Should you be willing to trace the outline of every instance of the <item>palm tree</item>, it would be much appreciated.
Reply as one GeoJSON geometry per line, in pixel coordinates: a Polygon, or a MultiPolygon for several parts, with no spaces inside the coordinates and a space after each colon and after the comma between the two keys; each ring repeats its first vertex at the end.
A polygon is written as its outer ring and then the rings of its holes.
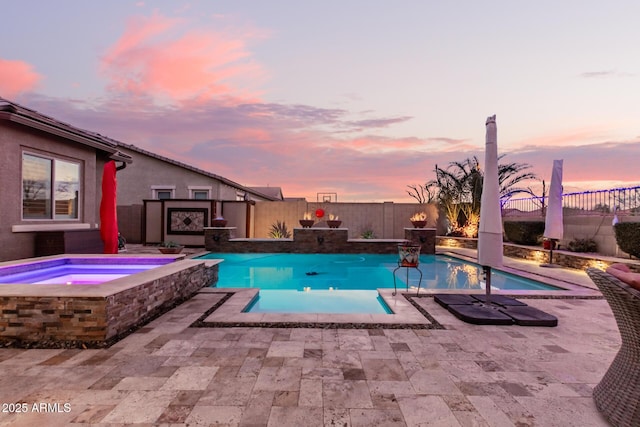
{"type": "MultiPolygon", "coordinates": [[[[435,166],[436,179],[428,182],[423,188],[438,188],[435,198],[444,209],[452,231],[458,233],[472,236],[476,234],[479,220],[480,205],[484,175],[477,157],[473,156],[461,162],[450,162],[446,169],[435,166]],[[469,228],[464,230],[465,225],[469,228]]],[[[507,163],[498,165],[498,171],[499,189],[501,198],[509,198],[518,193],[524,193],[533,194],[530,188],[518,186],[524,181],[537,178],[535,174],[527,171],[532,166],[525,163],[507,163]]]]}
{"type": "MultiPolygon", "coordinates": [[[[523,172],[532,167],[530,164],[524,163],[509,163],[507,164],[498,164],[498,174],[501,199],[510,198],[515,194],[526,193],[535,196],[535,195],[529,187],[524,188],[515,185],[527,180],[537,180],[538,178],[536,174],[532,172],[523,172]]],[[[502,159],[506,155],[500,155],[498,160],[502,159]]]]}

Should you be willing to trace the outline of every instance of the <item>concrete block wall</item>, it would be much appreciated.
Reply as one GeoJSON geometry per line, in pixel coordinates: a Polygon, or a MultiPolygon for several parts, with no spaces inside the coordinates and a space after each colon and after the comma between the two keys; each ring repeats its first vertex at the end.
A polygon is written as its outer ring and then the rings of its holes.
{"type": "Polygon", "coordinates": [[[348,229],[348,238],[353,239],[360,238],[365,230],[373,230],[375,237],[381,239],[404,239],[404,227],[411,227],[410,217],[419,212],[427,212],[428,220],[427,227],[432,228],[436,227],[440,221],[437,206],[433,204],[401,203],[386,202],[382,203],[353,203],[329,202],[321,203],[296,200],[290,201],[269,202],[265,201],[256,202],[254,232],[256,238],[269,238],[269,228],[277,221],[284,221],[290,231],[300,226],[298,221],[303,218],[305,213],[310,213],[316,222],[315,227],[327,227],[326,222],[330,214],[336,215],[343,221],[341,226],[348,229]],[[318,219],[314,213],[321,208],[324,212],[324,217],[318,219]]]}

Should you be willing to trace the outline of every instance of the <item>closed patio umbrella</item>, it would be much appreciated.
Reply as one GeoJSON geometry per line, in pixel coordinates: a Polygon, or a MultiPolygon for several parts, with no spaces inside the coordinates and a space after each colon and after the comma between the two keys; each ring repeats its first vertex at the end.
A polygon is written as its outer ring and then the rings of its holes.
{"type": "Polygon", "coordinates": [[[540,266],[548,267],[555,266],[553,263],[553,250],[556,241],[563,238],[563,220],[562,197],[563,189],[562,184],[563,164],[563,160],[554,160],[552,172],[548,203],[545,219],[545,228],[543,237],[551,240],[550,255],[549,264],[543,264],[540,266]]]}
{"type": "Polygon", "coordinates": [[[118,254],[118,229],[117,218],[116,195],[117,186],[116,175],[116,166],[115,161],[111,160],[104,165],[102,183],[102,195],[100,207],[100,234],[104,244],[104,248],[103,252],[106,254],[118,254]]]}
{"type": "Polygon", "coordinates": [[[434,301],[446,308],[450,312],[463,321],[475,324],[509,325],[515,323],[524,325],[553,326],[557,325],[557,318],[508,296],[498,295],[494,296],[495,304],[491,299],[491,269],[501,267],[503,262],[503,239],[501,209],[499,191],[496,116],[487,117],[486,125],[485,168],[481,199],[480,220],[478,236],[478,262],[483,268],[485,275],[485,295],[464,295],[438,294],[434,295],[434,301]]]}
{"type": "Polygon", "coordinates": [[[497,141],[496,115],[487,118],[486,125],[485,168],[481,199],[480,219],[478,237],[478,263],[482,266],[486,276],[486,303],[490,305],[491,279],[491,267],[502,267],[503,257],[503,239],[501,209],[499,194],[497,141]]]}

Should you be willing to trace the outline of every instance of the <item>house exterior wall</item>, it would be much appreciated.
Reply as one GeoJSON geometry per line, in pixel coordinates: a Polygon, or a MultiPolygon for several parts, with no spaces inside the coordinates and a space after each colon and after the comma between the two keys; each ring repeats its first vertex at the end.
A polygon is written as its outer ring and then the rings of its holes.
{"type": "Polygon", "coordinates": [[[143,200],[155,198],[151,186],[171,188],[175,189],[172,199],[190,199],[189,186],[211,187],[210,197],[218,200],[220,193],[220,182],[209,177],[147,155],[123,148],[121,151],[131,155],[134,160],[134,164],[118,172],[118,205],[141,205],[143,200]]]}
{"type": "Polygon", "coordinates": [[[96,151],[83,145],[12,122],[0,120],[0,147],[2,151],[0,174],[0,197],[3,202],[0,206],[0,261],[34,257],[35,227],[42,229],[57,230],[76,227],[81,228],[96,228],[99,221],[99,212],[101,176],[97,176],[96,168],[102,168],[104,161],[97,160],[96,151]],[[77,161],[81,166],[81,188],[79,196],[79,220],[22,220],[22,155],[23,151],[55,158],[77,161]]]}
{"type": "MultiPolygon", "coordinates": [[[[238,202],[241,206],[236,209],[228,203],[235,203],[239,195],[245,195],[246,189],[234,186],[225,181],[154,156],[121,146],[120,150],[134,158],[134,165],[118,172],[118,216],[119,229],[128,242],[153,244],[166,240],[171,240],[188,245],[203,245],[203,235],[196,237],[167,236],[161,231],[166,229],[166,224],[163,219],[163,213],[160,203],[153,204],[155,198],[154,189],[163,189],[172,190],[172,199],[176,200],[177,205],[172,207],[192,208],[192,189],[200,190],[209,189],[209,195],[214,204],[209,210],[210,219],[224,211],[224,217],[245,234],[246,224],[246,202],[238,202]],[[146,212],[142,206],[146,205],[146,212]],[[227,209],[222,208],[226,205],[227,209]]],[[[249,193],[250,199],[261,200],[259,196],[249,193]]],[[[203,200],[198,200],[195,206],[202,206],[203,200]]]]}
{"type": "MultiPolygon", "coordinates": [[[[130,155],[134,160],[134,165],[118,172],[118,205],[142,205],[142,200],[155,198],[153,192],[153,186],[175,189],[172,198],[179,199],[192,199],[190,188],[210,188],[210,199],[217,200],[237,200],[238,193],[245,194],[244,190],[232,186],[215,178],[181,166],[122,146],[119,151],[130,155]]],[[[251,199],[261,199],[255,195],[251,195],[251,199]]]]}

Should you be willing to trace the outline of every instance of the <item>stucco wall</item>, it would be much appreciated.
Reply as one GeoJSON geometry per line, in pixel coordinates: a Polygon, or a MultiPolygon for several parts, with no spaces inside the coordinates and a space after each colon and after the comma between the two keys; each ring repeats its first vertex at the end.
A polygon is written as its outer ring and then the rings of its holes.
{"type": "Polygon", "coordinates": [[[143,243],[143,204],[135,204],[137,205],[121,206],[117,206],[118,224],[118,230],[125,238],[128,243],[143,243]]]}
{"type": "Polygon", "coordinates": [[[386,203],[324,203],[297,201],[273,202],[256,202],[255,226],[254,231],[256,238],[264,238],[268,237],[271,225],[278,221],[285,222],[289,230],[300,227],[299,220],[303,218],[304,212],[309,212],[316,221],[316,226],[326,226],[326,220],[330,214],[337,215],[342,222],[341,227],[348,228],[349,239],[360,238],[365,230],[372,230],[376,238],[391,239],[404,239],[404,227],[411,227],[410,217],[417,212],[426,212],[428,216],[427,227],[436,227],[440,219],[436,205],[426,204],[384,202],[386,203]],[[323,218],[315,218],[316,209],[322,209],[325,214],[323,218]]]}
{"type": "Polygon", "coordinates": [[[103,162],[97,163],[95,150],[79,144],[20,125],[2,120],[0,124],[0,146],[2,150],[2,166],[0,170],[0,198],[4,202],[0,204],[0,261],[33,257],[35,253],[34,244],[35,232],[12,232],[12,226],[31,225],[43,225],[52,224],[58,226],[84,224],[94,228],[99,221],[99,194],[100,180],[96,173],[96,168],[101,168],[103,162]],[[22,151],[81,162],[82,178],[78,220],[22,220],[22,151]]]}
{"type": "Polygon", "coordinates": [[[248,206],[247,202],[223,202],[221,211],[222,215],[228,222],[226,227],[236,227],[236,238],[242,238],[249,237],[246,231],[248,206]]]}

